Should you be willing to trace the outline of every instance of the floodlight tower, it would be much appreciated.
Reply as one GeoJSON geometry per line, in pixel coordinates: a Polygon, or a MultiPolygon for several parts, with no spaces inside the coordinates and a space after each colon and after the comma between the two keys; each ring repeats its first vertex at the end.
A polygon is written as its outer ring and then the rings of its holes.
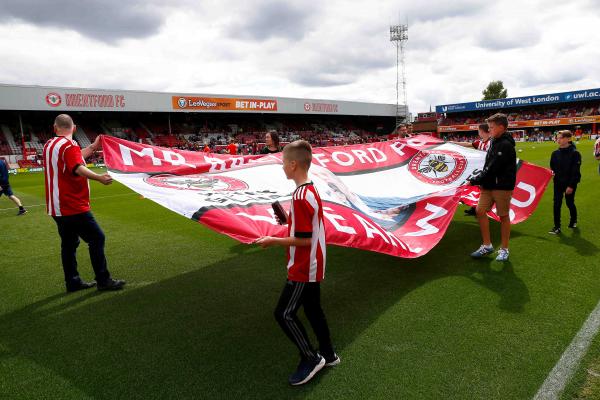
{"type": "Polygon", "coordinates": [[[395,44],[397,53],[396,64],[396,127],[406,118],[408,118],[407,111],[408,111],[407,98],[406,83],[405,60],[405,53],[404,51],[406,43],[408,39],[408,25],[404,24],[405,25],[394,25],[390,26],[390,41],[395,44]],[[400,116],[399,89],[400,82],[401,82],[403,95],[404,107],[404,118],[400,116]],[[400,71],[400,66],[401,68],[401,74],[400,71]]]}

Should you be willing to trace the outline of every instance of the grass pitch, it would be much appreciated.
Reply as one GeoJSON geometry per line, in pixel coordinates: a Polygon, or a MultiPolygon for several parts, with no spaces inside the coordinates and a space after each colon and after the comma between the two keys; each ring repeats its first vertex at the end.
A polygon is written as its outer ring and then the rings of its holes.
{"type": "MultiPolygon", "coordinates": [[[[100,294],[93,290],[64,294],[58,234],[53,220],[45,214],[43,174],[11,176],[13,189],[30,211],[19,218],[11,202],[0,197],[0,398],[19,399],[134,399],[197,398],[288,399],[395,399],[525,399],[533,396],[600,298],[599,246],[600,220],[597,162],[591,155],[592,141],[577,145],[583,157],[582,180],[576,193],[580,229],[573,231],[565,228],[561,237],[546,234],[552,225],[552,183],[535,213],[526,222],[513,226],[510,261],[503,265],[490,259],[473,261],[468,254],[480,245],[478,224],[459,209],[442,242],[423,258],[408,260],[357,250],[328,246],[328,272],[322,288],[322,303],[342,362],[303,387],[288,387],[287,378],[297,364],[297,353],[271,315],[286,277],[283,249],[263,249],[238,243],[152,203],[117,183],[107,187],[92,182],[92,210],[107,236],[107,256],[112,276],[129,281],[124,291],[100,294]]],[[[518,157],[546,167],[555,144],[518,144],[518,157]]],[[[564,396],[579,392],[586,379],[586,363],[594,363],[600,353],[597,338],[588,357],[564,396]]],[[[93,277],[85,242],[78,251],[80,274],[87,279],[93,277]]],[[[499,243],[499,225],[492,221],[493,244],[499,243]]]]}

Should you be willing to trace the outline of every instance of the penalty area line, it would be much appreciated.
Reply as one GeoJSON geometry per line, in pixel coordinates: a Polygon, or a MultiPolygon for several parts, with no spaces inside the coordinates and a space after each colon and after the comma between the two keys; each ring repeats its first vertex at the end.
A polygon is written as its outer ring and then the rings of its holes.
{"type": "Polygon", "coordinates": [[[585,356],[590,345],[600,328],[600,301],[589,316],[581,328],[545,380],[533,399],[536,400],[542,400],[559,399],[566,386],[576,371],[581,359],[585,356]]]}

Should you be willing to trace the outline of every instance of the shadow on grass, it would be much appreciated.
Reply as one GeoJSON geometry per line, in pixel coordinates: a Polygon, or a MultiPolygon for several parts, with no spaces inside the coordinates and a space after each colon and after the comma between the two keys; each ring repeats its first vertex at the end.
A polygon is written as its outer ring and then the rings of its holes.
{"type": "Polygon", "coordinates": [[[599,249],[597,245],[582,237],[581,236],[581,232],[579,228],[574,228],[570,236],[566,235],[564,231],[561,235],[558,235],[561,244],[567,245],[573,247],[580,255],[585,256],[589,256],[598,254],[599,249]]]}
{"type": "Polygon", "coordinates": [[[528,289],[522,280],[515,274],[511,261],[503,262],[498,262],[491,258],[481,261],[482,266],[476,274],[469,276],[471,280],[496,293],[500,296],[499,308],[509,312],[520,313],[524,311],[524,305],[530,301],[528,289]]]}
{"type": "MultiPolygon", "coordinates": [[[[0,317],[1,343],[10,353],[41,366],[90,396],[101,399],[126,398],[242,398],[275,399],[304,397],[329,374],[336,374],[335,369],[319,375],[313,384],[299,388],[288,388],[287,376],[296,367],[296,352],[271,316],[284,283],[283,253],[280,248],[264,251],[246,251],[247,247],[238,245],[232,248],[233,257],[188,273],[141,287],[129,287],[119,293],[98,294],[94,291],[65,295],[59,294],[0,317]]],[[[436,279],[452,276],[463,276],[500,295],[500,309],[519,313],[529,298],[526,286],[515,274],[509,262],[499,271],[488,264],[470,260],[466,254],[438,263],[467,239],[476,243],[478,233],[470,225],[455,223],[451,228],[451,239],[428,255],[417,260],[404,260],[373,253],[369,254],[353,249],[329,247],[327,280],[323,283],[322,300],[337,350],[343,357],[344,349],[373,324],[379,316],[413,290],[436,279]]],[[[47,383],[48,391],[52,390],[52,382],[47,383]]],[[[202,256],[191,254],[190,260],[202,256]]]]}

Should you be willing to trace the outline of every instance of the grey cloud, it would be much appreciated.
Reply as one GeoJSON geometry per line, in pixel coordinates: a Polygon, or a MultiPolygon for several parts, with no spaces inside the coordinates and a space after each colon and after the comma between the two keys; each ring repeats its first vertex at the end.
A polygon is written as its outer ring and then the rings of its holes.
{"type": "Polygon", "coordinates": [[[519,82],[522,86],[531,87],[549,84],[567,84],[576,82],[586,77],[586,72],[584,66],[579,69],[575,68],[562,69],[544,72],[537,68],[526,70],[518,76],[519,82]]]}
{"type": "Polygon", "coordinates": [[[238,16],[238,21],[233,23],[230,27],[229,35],[236,38],[262,41],[273,38],[282,38],[296,41],[302,39],[308,30],[310,17],[312,13],[311,7],[299,6],[285,2],[269,1],[254,6],[244,12],[243,10],[238,16]]]}
{"type": "Polygon", "coordinates": [[[395,65],[395,58],[391,57],[387,58],[383,57],[377,52],[354,52],[344,53],[340,51],[328,52],[322,56],[313,54],[304,62],[292,67],[290,78],[293,82],[303,85],[310,86],[325,86],[327,87],[344,85],[356,81],[366,74],[373,71],[388,68],[395,65]]]}
{"type": "Polygon", "coordinates": [[[142,38],[156,34],[164,21],[165,16],[161,14],[160,9],[149,1],[135,0],[130,1],[110,0],[97,1],[75,0],[57,0],[53,1],[37,0],[3,0],[0,4],[0,22],[9,22],[13,20],[20,20],[36,25],[70,29],[90,38],[109,43],[126,38],[142,38]]]}
{"type": "Polygon", "coordinates": [[[478,36],[477,43],[480,47],[491,50],[506,50],[520,48],[524,48],[534,46],[541,41],[541,33],[537,28],[531,25],[508,25],[483,29],[478,36]]]}
{"type": "Polygon", "coordinates": [[[315,71],[307,70],[298,70],[291,76],[291,80],[294,82],[304,86],[315,87],[327,87],[340,86],[352,83],[353,79],[347,77],[337,76],[333,76],[315,71]]]}
{"type": "Polygon", "coordinates": [[[438,0],[433,1],[428,1],[425,6],[422,2],[411,2],[403,7],[400,13],[399,23],[403,23],[408,22],[409,26],[415,22],[436,21],[447,18],[464,17],[472,16],[480,13],[489,7],[489,3],[477,0],[458,0],[454,1],[438,0]]]}

